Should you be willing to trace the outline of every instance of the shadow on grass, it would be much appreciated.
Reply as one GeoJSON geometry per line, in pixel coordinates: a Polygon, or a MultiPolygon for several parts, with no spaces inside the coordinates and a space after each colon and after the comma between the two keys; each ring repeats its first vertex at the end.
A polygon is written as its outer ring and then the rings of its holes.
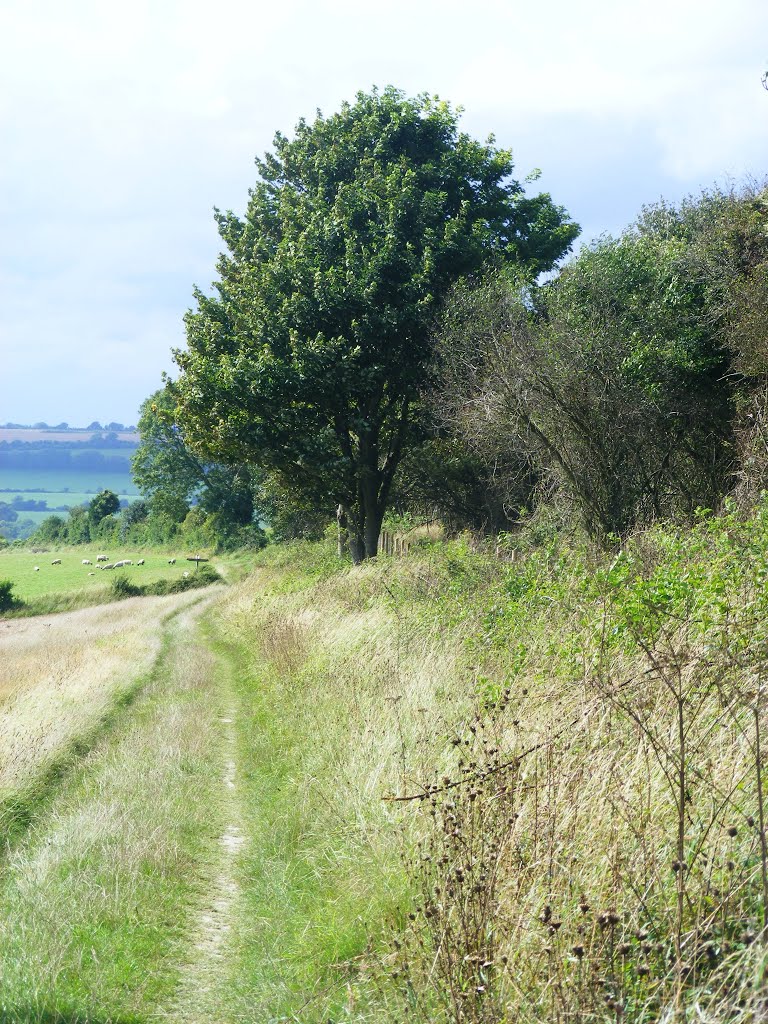
{"type": "Polygon", "coordinates": [[[146,1019],[134,1015],[124,1016],[115,1015],[107,1011],[93,1013],[82,1009],[76,1010],[39,1007],[30,1007],[9,1005],[4,1007],[0,1004],[0,1020],[5,1024],[146,1024],[146,1019]]]}

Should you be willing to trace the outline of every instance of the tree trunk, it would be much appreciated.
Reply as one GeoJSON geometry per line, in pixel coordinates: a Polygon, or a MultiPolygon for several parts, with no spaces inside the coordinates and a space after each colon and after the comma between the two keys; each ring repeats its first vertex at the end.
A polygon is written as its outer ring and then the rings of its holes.
{"type": "Polygon", "coordinates": [[[365,557],[370,558],[376,557],[378,553],[378,544],[383,516],[377,507],[376,512],[366,514],[364,529],[365,557]]]}
{"type": "Polygon", "coordinates": [[[366,554],[364,538],[356,531],[349,533],[349,545],[350,553],[352,558],[353,564],[358,565],[365,559],[366,554]]]}

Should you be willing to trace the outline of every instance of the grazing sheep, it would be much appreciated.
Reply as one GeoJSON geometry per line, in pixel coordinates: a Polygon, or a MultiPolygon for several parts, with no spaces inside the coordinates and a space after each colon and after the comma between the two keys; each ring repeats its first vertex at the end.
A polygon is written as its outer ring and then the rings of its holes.
{"type": "Polygon", "coordinates": [[[62,564],[61,559],[56,559],[51,562],[52,565],[58,565],[62,564]]]}
{"type": "Polygon", "coordinates": [[[101,567],[105,570],[110,570],[115,568],[115,564],[107,564],[101,567]]]}
{"type": "Polygon", "coordinates": [[[97,556],[96,561],[99,562],[107,562],[108,560],[108,556],[101,554],[97,556]]]}
{"type": "Polygon", "coordinates": [[[142,558],[137,561],[137,566],[141,566],[145,564],[145,560],[142,558]]]}
{"type": "Polygon", "coordinates": [[[176,557],[169,559],[168,562],[169,565],[174,565],[176,562],[176,557]]]}
{"type": "Polygon", "coordinates": [[[113,568],[120,568],[127,564],[129,564],[128,563],[122,560],[114,563],[113,568]]]}
{"type": "Polygon", "coordinates": [[[40,570],[39,566],[35,566],[34,569],[35,572],[39,572],[40,570]]]}
{"type": "Polygon", "coordinates": [[[91,560],[87,559],[83,559],[81,563],[83,565],[90,565],[92,564],[91,560]]]}

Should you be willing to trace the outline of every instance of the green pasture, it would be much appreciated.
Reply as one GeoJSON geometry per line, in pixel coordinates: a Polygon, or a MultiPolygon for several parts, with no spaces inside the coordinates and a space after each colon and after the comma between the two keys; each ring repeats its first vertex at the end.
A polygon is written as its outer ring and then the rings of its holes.
{"type": "Polygon", "coordinates": [[[138,490],[129,473],[92,472],[72,470],[32,470],[0,469],[0,495],[10,493],[11,497],[20,494],[26,497],[40,497],[48,500],[49,505],[66,504],[77,504],[84,500],[89,500],[97,493],[105,489],[112,490],[120,496],[133,497],[138,496],[138,490]],[[58,495],[66,495],[66,500],[58,500],[58,495]]]}
{"type": "Polygon", "coordinates": [[[100,548],[94,545],[38,551],[14,549],[0,551],[0,579],[12,580],[15,595],[26,601],[52,594],[60,594],[94,590],[107,587],[117,574],[124,573],[133,583],[146,584],[162,579],[175,580],[185,572],[195,572],[195,563],[186,561],[186,556],[197,552],[180,550],[176,552],[164,553],[119,546],[100,548]],[[100,570],[96,568],[96,556],[101,553],[106,554],[111,562],[126,559],[132,560],[135,564],[118,570],[100,570]],[[82,559],[92,560],[93,565],[82,565],[82,559]],[[167,563],[174,555],[177,559],[175,566],[167,563]],[[145,565],[137,567],[136,562],[143,557],[145,565]],[[61,559],[61,565],[50,564],[56,559],[61,559]]]}

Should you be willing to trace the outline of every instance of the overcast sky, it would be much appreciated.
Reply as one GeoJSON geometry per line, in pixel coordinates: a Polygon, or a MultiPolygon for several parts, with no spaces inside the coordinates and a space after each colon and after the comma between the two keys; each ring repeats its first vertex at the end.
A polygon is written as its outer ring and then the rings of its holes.
{"type": "Polygon", "coordinates": [[[582,242],[630,224],[644,203],[681,197],[709,185],[768,175],[768,95],[759,82],[768,65],[768,0],[461,0],[392,0],[377,4],[345,0],[217,1],[181,0],[0,0],[0,421],[86,424],[93,420],[135,422],[140,402],[160,385],[162,370],[172,370],[171,348],[183,344],[183,318],[196,284],[208,290],[220,247],[212,217],[213,206],[243,212],[255,174],[253,158],[269,149],[276,129],[289,134],[299,117],[332,112],[360,89],[393,84],[410,94],[427,91],[464,107],[463,129],[513,149],[518,179],[538,166],[544,173],[535,190],[547,190],[583,226],[582,242]]]}

